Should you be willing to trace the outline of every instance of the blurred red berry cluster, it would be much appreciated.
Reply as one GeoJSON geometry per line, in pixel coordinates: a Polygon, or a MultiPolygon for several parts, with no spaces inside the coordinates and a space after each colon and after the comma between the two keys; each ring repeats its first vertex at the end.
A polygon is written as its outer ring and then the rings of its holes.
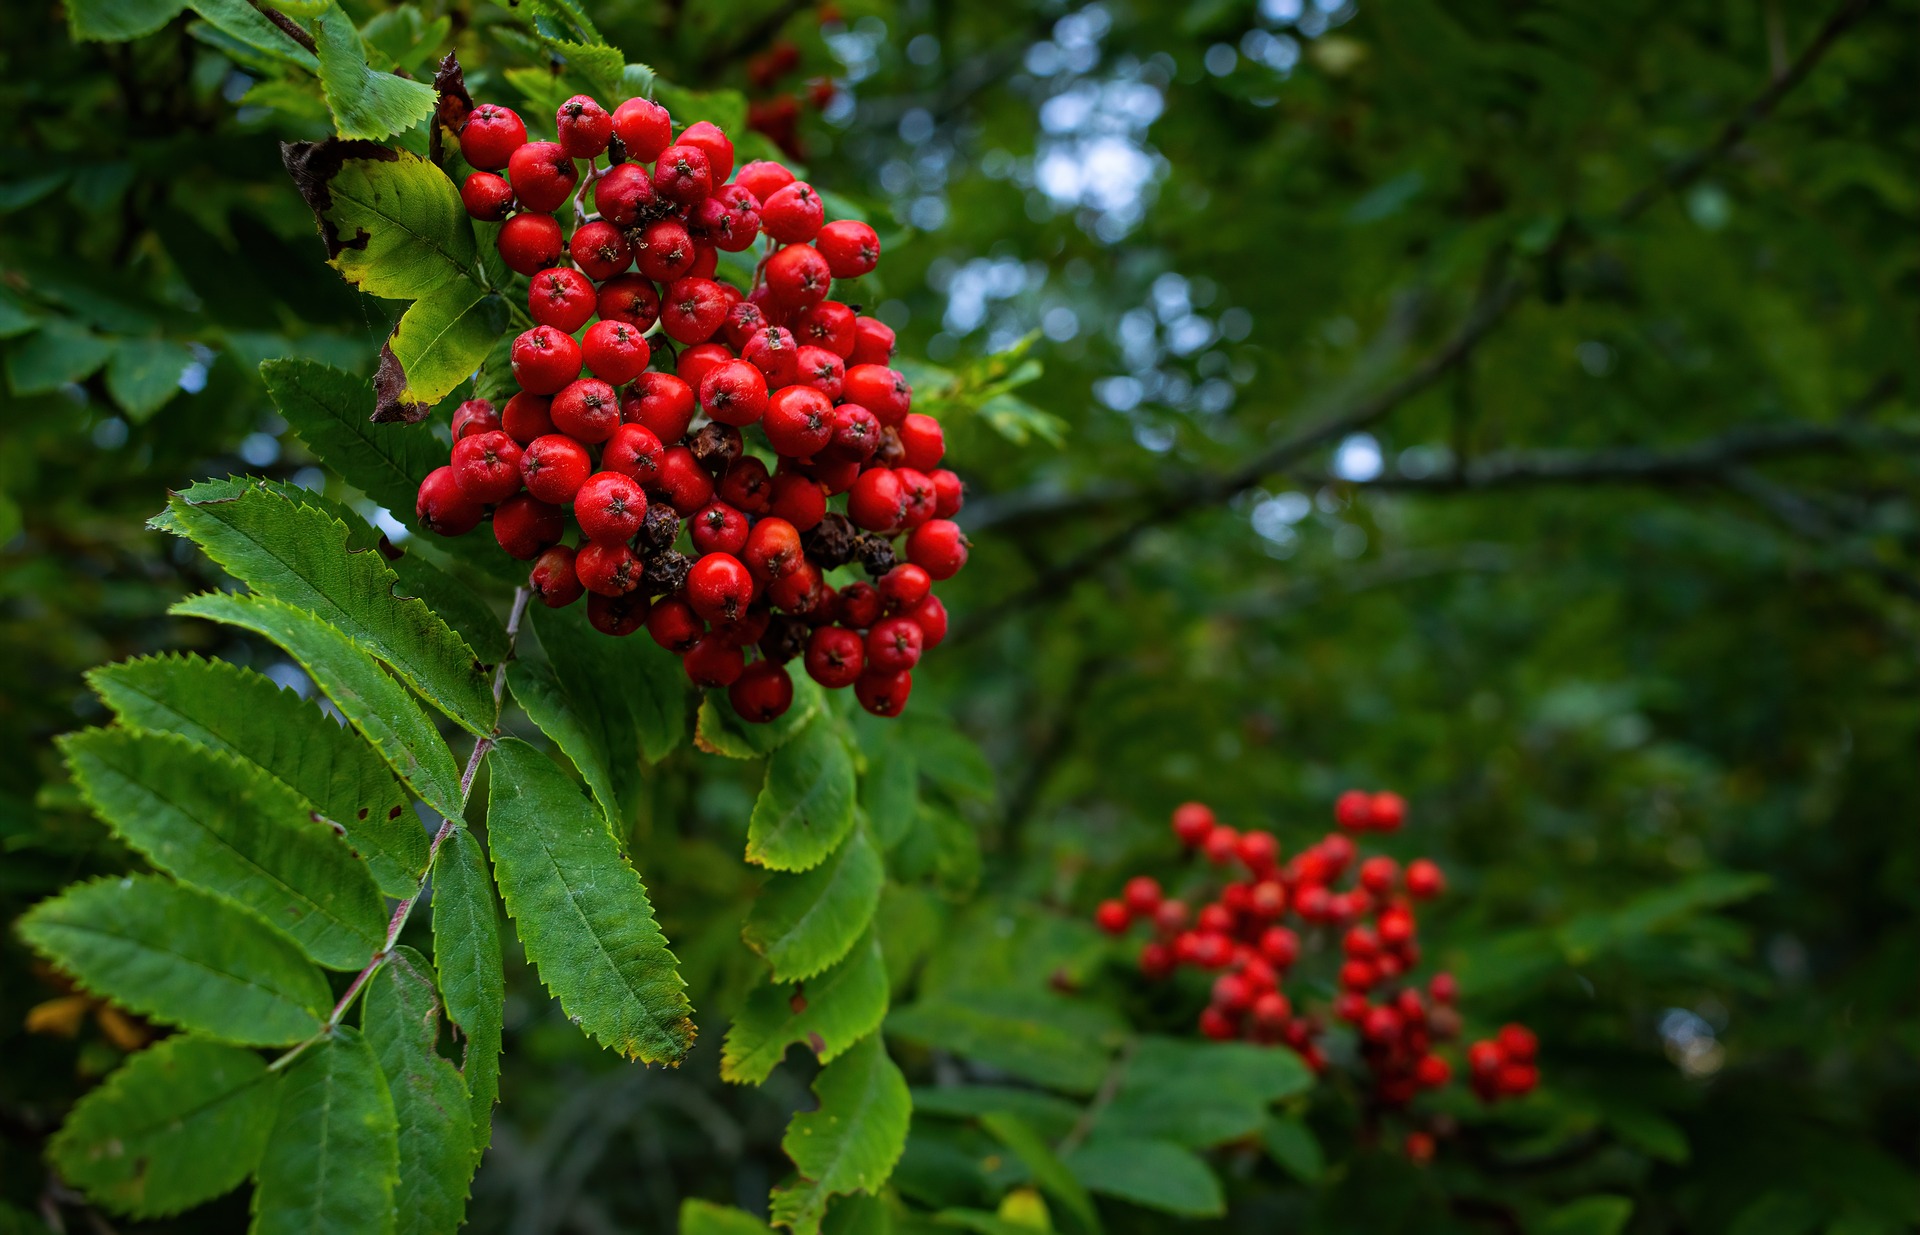
{"type": "MultiPolygon", "coordinates": [[[[1143,875],[1128,880],[1120,897],[1099,904],[1095,921],[1106,932],[1119,936],[1141,923],[1152,936],[1139,950],[1139,970],[1150,979],[1166,980],[1185,967],[1216,975],[1197,1027],[1209,1038],[1286,1045],[1318,1073],[1328,1068],[1325,1013],[1353,1028],[1375,1104],[1395,1110],[1452,1079],[1455,1069],[1439,1048],[1461,1035],[1456,982],[1449,973],[1435,973],[1422,985],[1411,978],[1420,958],[1416,907],[1446,890],[1442,868],[1424,857],[1402,865],[1389,855],[1361,856],[1349,832],[1394,832],[1406,822],[1406,802],[1395,793],[1351,791],[1337,799],[1337,830],[1288,857],[1272,832],[1229,828],[1203,803],[1186,803],[1173,812],[1172,829],[1182,844],[1226,876],[1198,909],[1164,891],[1159,881],[1143,875]],[[1338,950],[1331,979],[1337,992],[1328,1009],[1305,1010],[1285,990],[1305,959],[1318,959],[1338,950]]],[[[1538,1083],[1535,1035],[1520,1025],[1510,1025],[1466,1052],[1472,1090],[1485,1101],[1526,1094],[1538,1083]]]]}

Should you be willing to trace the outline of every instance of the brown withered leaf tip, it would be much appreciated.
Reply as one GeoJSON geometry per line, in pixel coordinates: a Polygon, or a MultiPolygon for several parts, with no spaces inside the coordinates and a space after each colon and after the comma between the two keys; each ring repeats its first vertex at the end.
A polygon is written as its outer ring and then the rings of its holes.
{"type": "Polygon", "coordinates": [[[301,195],[315,214],[330,260],[347,248],[365,249],[371,237],[364,229],[357,229],[354,237],[343,239],[326,215],[333,205],[329,185],[347,160],[395,161],[400,157],[396,151],[373,141],[330,139],[319,142],[280,143],[283,161],[301,195]]]}
{"type": "Polygon", "coordinates": [[[455,53],[449,52],[440,62],[432,84],[438,96],[436,111],[436,122],[430,131],[430,158],[437,164],[440,160],[443,147],[443,130],[450,130],[457,134],[475,104],[464,83],[464,75],[455,53]]]}
{"type": "Polygon", "coordinates": [[[418,423],[430,413],[432,406],[424,402],[404,400],[402,396],[407,387],[406,374],[388,342],[382,345],[379,361],[374,380],[375,406],[370,418],[372,422],[382,424],[398,423],[405,424],[418,423]]]}

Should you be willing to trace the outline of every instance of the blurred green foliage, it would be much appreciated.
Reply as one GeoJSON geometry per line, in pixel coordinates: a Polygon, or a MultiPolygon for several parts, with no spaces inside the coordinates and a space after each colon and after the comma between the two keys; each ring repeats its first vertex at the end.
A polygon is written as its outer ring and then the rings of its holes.
{"type": "MultiPolygon", "coordinates": [[[[794,92],[810,175],[880,225],[889,256],[872,289],[929,404],[941,390],[951,458],[970,484],[974,566],[953,589],[956,633],[922,671],[906,722],[859,725],[867,764],[911,770],[862,802],[891,852],[879,933],[895,995],[889,1038],[917,1091],[914,1128],[887,1207],[841,1202],[828,1226],[863,1230],[908,1211],[972,1230],[1022,1222],[1153,1230],[1201,1213],[1232,1229],[1874,1232],[1920,1225],[1916,622],[1920,141],[1911,92],[1915,4],[1421,0],[1063,4],[611,0],[587,6],[606,38],[677,83],[676,111],[767,116],[794,92]],[[1351,1089],[1161,1063],[1174,1096],[1237,1099],[1115,1165],[1089,1133],[1156,1075],[1114,1066],[1189,1034],[1200,992],[1145,986],[1084,924],[1093,904],[1141,869],[1181,880],[1165,814],[1188,797],[1295,846],[1324,830],[1333,794],[1355,783],[1405,792],[1413,821],[1390,848],[1439,858],[1453,891],[1427,919],[1430,955],[1459,974],[1471,1033],[1521,1018],[1543,1038],[1543,1091],[1493,1112],[1451,1107],[1461,1130],[1423,1170],[1373,1140],[1351,1089]],[[786,40],[799,63],[775,79],[758,59],[786,40]]],[[[359,298],[332,272],[275,144],[330,132],[327,103],[288,53],[248,45],[223,6],[120,5],[135,42],[74,42],[56,5],[0,9],[0,317],[9,448],[0,454],[0,843],[6,919],[75,878],[130,866],[64,781],[50,739],[105,716],[80,674],[108,659],[189,646],[283,675],[270,649],[165,613],[222,576],[206,558],[144,526],[171,488],[249,470],[375,509],[322,472],[266,399],[258,363],[298,355],[367,374],[402,305],[359,298]]],[[[624,1065],[584,1043],[523,966],[510,966],[504,1098],[472,1208],[476,1231],[656,1229],[690,1196],[755,1209],[788,1169],[779,1139],[814,1075],[798,1053],[759,1090],[719,1081],[720,1039],[761,965],[738,937],[760,879],[739,861],[759,769],[681,748],[646,777],[629,842],[694,995],[701,1042],[675,1073],[624,1065]]],[[[91,1220],[38,1159],[66,1107],[122,1056],[105,1014],[62,1034],[26,1032],[29,1010],[64,993],[10,935],[0,956],[0,1224],[91,1220]]],[[[550,108],[555,53],[501,5],[343,5],[389,65],[417,76],[450,44],[477,98],[550,108]]],[[[240,1229],[245,1203],[231,1199],[170,1229],[240,1229]]]]}

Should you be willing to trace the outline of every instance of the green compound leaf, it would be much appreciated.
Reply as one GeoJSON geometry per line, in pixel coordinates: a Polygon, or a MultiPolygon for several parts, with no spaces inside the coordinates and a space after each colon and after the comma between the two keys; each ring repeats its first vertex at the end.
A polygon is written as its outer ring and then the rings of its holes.
{"type": "Polygon", "coordinates": [[[426,426],[376,426],[368,420],[374,398],[366,380],[311,360],[286,358],[267,361],[260,366],[260,374],[276,407],[309,447],[348,482],[412,527],[418,486],[428,473],[447,462],[447,450],[426,426]]]}
{"type": "Polygon", "coordinates": [[[1137,1138],[1097,1137],[1063,1157],[1067,1167],[1087,1190],[1185,1217],[1217,1216],[1225,1212],[1225,1200],[1219,1180],[1200,1157],[1171,1141],[1137,1138]]]}
{"type": "Polygon", "coordinates": [[[1147,1134],[1192,1148],[1205,1148],[1255,1134],[1267,1125],[1270,1105],[1277,1100],[1308,1090],[1313,1075],[1292,1051],[1279,1051],[1249,1043],[1212,1043],[1151,1036],[1142,1038],[1114,1097],[1094,1124],[1094,1133],[1147,1134]]]}
{"type": "Polygon", "coordinates": [[[38,904],[19,920],[19,930],[26,942],[88,990],[154,1020],[242,1045],[281,1045],[302,1040],[319,1029],[332,1001],[325,978],[291,941],[252,915],[213,897],[156,876],[107,877],[72,887],[58,897],[38,904]]]}
{"type": "Polygon", "coordinates": [[[185,0],[65,0],[71,35],[75,41],[127,41],[155,33],[186,8],[185,0]]]}
{"type": "Polygon", "coordinates": [[[317,58],[268,19],[247,0],[190,0],[189,7],[212,26],[245,47],[282,62],[299,66],[309,72],[318,72],[317,58]]]}
{"type": "Polygon", "coordinates": [[[123,839],[163,870],[254,911],[293,939],[321,965],[358,970],[385,939],[387,914],[372,874],[335,831],[314,817],[306,800],[254,766],[172,735],[113,729],[94,729],[64,736],[60,742],[76,784],[98,814],[123,839]]]}
{"type": "Polygon", "coordinates": [[[879,1034],[868,1036],[821,1071],[813,1086],[820,1108],[794,1116],[781,1145],[796,1165],[799,1179],[772,1192],[771,1219],[774,1224],[787,1226],[797,1235],[817,1233],[831,1196],[859,1192],[875,1193],[883,1185],[903,1151],[911,1115],[911,1098],[899,1069],[887,1055],[879,1034]]]}
{"type": "Polygon", "coordinates": [[[724,691],[709,691],[698,709],[695,743],[700,750],[730,758],[745,759],[758,758],[779,749],[805,728],[824,705],[821,688],[809,678],[796,674],[794,700],[787,713],[769,724],[752,724],[739,717],[726,700],[724,691]]]}
{"type": "Polygon", "coordinates": [[[870,923],[878,904],[884,877],[883,860],[864,830],[856,830],[824,864],[802,874],[772,876],[755,901],[742,933],[746,944],[767,959],[777,981],[789,982],[810,977],[842,958],[870,923]]]}
{"type": "Polygon", "coordinates": [[[331,264],[361,292],[390,299],[416,300],[455,280],[476,278],[476,246],[472,225],[453,182],[429,160],[370,141],[330,139],[322,142],[282,144],[283,161],[316,218],[331,264]]]}
{"type": "Polygon", "coordinates": [[[372,69],[367,62],[366,49],[352,20],[334,3],[313,22],[322,87],[340,137],[378,139],[409,128],[432,115],[438,99],[431,85],[372,69]]]}
{"type": "Polygon", "coordinates": [[[457,1230],[464,1220],[469,1182],[474,1164],[469,1096],[459,1070],[436,1052],[440,1023],[440,1009],[429,962],[412,948],[400,947],[369,983],[363,1013],[364,1033],[384,1072],[399,1126],[407,1133],[400,1139],[395,1201],[397,1235],[434,1235],[457,1230]]]}
{"type": "MultiPolygon", "coordinates": [[[[639,754],[656,761],[678,746],[685,736],[688,686],[675,659],[656,648],[612,641],[589,627],[579,606],[554,611],[543,606],[533,609],[532,620],[560,696],[543,702],[566,707],[579,731],[574,745],[567,745],[555,731],[547,730],[585,775],[612,819],[630,818],[642,786],[639,754]],[[600,764],[600,773],[589,772],[588,763],[600,764]],[[580,745],[587,762],[574,749],[580,745]]],[[[544,718],[554,714],[551,705],[533,718],[546,729],[544,718]]]]}
{"type": "Polygon", "coordinates": [[[134,1056],[78,1102],[48,1147],[51,1159],[64,1179],[110,1210],[136,1218],[166,1217],[224,1194],[241,1184],[257,1165],[275,1116],[277,1081],[256,1052],[187,1035],[166,1038],[134,1056]]]}
{"type": "Polygon", "coordinates": [[[490,768],[489,844],[500,891],[529,958],[571,1019],[599,1043],[640,1061],[677,1063],[691,1046],[695,1032],[677,963],[657,925],[642,880],[620,852],[599,813],[558,766],[523,742],[505,741],[494,751],[490,768]]]}
{"type": "Polygon", "coordinates": [[[328,819],[344,828],[353,847],[366,859],[382,891],[397,897],[412,895],[425,871],[429,842],[400,785],[376,753],[352,731],[320,712],[313,704],[248,668],[192,656],[162,655],[101,667],[89,672],[86,678],[126,728],[176,735],[254,765],[304,796],[328,819]]]}
{"type": "Polygon", "coordinates": [[[919,813],[918,764],[912,753],[897,741],[876,752],[869,749],[869,764],[861,785],[861,803],[876,841],[883,850],[891,850],[911,829],[919,813]]]}
{"type": "Polygon", "coordinates": [[[382,661],[426,699],[476,735],[490,732],[497,720],[488,671],[465,641],[421,600],[397,596],[398,579],[377,552],[349,549],[347,526],[326,513],[273,491],[251,486],[230,499],[195,502],[180,493],[170,495],[167,512],[153,520],[154,525],[191,539],[228,572],[258,593],[310,612],[382,661]]]}
{"type": "Polygon", "coordinates": [[[199,617],[249,629],[277,644],[296,660],[359,733],[376,747],[388,764],[430,807],[449,817],[460,814],[462,798],[458,772],[445,742],[405,689],[344,635],[303,611],[267,597],[210,593],[179,601],[168,611],[174,614],[199,617]]]}
{"type": "Polygon", "coordinates": [[[438,402],[474,374],[508,326],[510,317],[506,299],[470,281],[453,281],[419,299],[404,313],[383,349],[375,378],[376,403],[372,419],[381,423],[415,423],[427,417],[438,402]]]}
{"type": "Polygon", "coordinates": [[[754,989],[726,1035],[720,1073],[727,1081],[762,1084],[793,1043],[806,1043],[825,1064],[877,1029],[888,1011],[889,986],[884,959],[877,939],[869,934],[838,964],[798,987],[769,982],[754,989]]]}
{"type": "Polygon", "coordinates": [[[479,842],[464,828],[456,828],[442,843],[434,862],[432,927],[441,996],[449,1017],[466,1037],[462,1074],[470,1098],[470,1173],[491,1141],[491,1112],[497,1097],[503,1026],[504,977],[497,901],[479,842]]]}
{"type": "Polygon", "coordinates": [[[1017,1077],[1068,1093],[1092,1093],[1105,1075],[1111,1044],[1124,1033],[1124,1024],[1114,1012],[1102,1005],[1070,999],[1045,991],[979,989],[933,996],[889,1014],[887,1032],[984,1063],[1017,1077]]]}
{"type": "Polygon", "coordinates": [[[385,1235],[395,1230],[395,1192],[398,1169],[398,1130],[394,1105],[376,1055],[357,1030],[340,1025],[294,1061],[284,1074],[278,1113],[257,1170],[252,1205],[252,1235],[385,1235]]]}
{"type": "Polygon", "coordinates": [[[802,872],[818,865],[838,847],[854,823],[855,776],[852,759],[835,723],[823,715],[771,755],[764,785],[750,817],[746,860],[776,870],[802,872]]]}

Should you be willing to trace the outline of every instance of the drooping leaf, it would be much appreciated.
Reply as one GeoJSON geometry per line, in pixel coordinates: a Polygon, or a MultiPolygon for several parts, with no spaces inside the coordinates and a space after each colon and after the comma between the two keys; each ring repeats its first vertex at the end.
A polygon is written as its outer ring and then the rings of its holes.
{"type": "Polygon", "coordinates": [[[372,419],[381,423],[413,423],[423,420],[440,400],[473,374],[509,325],[509,310],[504,298],[472,282],[458,279],[416,300],[401,317],[383,350],[375,379],[376,404],[372,419]]]}
{"type": "Polygon", "coordinates": [[[155,876],[108,877],[71,887],[58,897],[36,905],[18,922],[22,938],[85,988],[152,1019],[242,1045],[277,1045],[300,1041],[318,1029],[333,1000],[323,976],[291,941],[250,914],[211,896],[155,876]]]}
{"type": "Polygon", "coordinates": [[[861,802],[874,838],[883,851],[892,849],[913,825],[919,810],[918,781],[918,762],[904,744],[897,743],[878,751],[869,751],[869,765],[861,784],[861,802]]]}
{"type": "Polygon", "coordinates": [[[204,618],[249,629],[277,644],[294,658],[360,734],[375,746],[387,763],[429,806],[446,816],[459,815],[462,801],[459,774],[445,743],[405,689],[348,638],[309,614],[271,598],[211,592],[177,602],[168,612],[204,618]]]}
{"type": "Polygon", "coordinates": [[[863,829],[856,829],[831,857],[813,870],[798,874],[773,874],[757,897],[741,934],[746,943],[769,961],[776,981],[789,982],[810,977],[842,958],[872,920],[884,880],[882,857],[863,829]]]}
{"type": "Polygon", "coordinates": [[[489,845],[501,894],[529,958],[571,1019],[599,1043],[642,1062],[677,1062],[691,1045],[695,1031],[677,963],[657,925],[641,878],[622,855],[598,811],[554,763],[520,741],[505,741],[490,756],[489,845]]]}
{"type": "Polygon", "coordinates": [[[988,1064],[1023,1079],[1068,1093],[1092,1093],[1105,1074],[1110,1046],[1124,1031],[1119,1018],[1106,1006],[1064,998],[1045,991],[969,990],[948,996],[925,998],[889,1014],[887,1032],[988,1064]]]}
{"type": "Polygon", "coordinates": [[[679,1214],[679,1235],[770,1235],[771,1229],[763,1222],[742,1210],[694,1198],[688,1198],[682,1202],[679,1214]]]}
{"type": "Polygon", "coordinates": [[[769,761],[765,783],[750,817],[746,859],[777,871],[806,871],[820,864],[839,845],[853,825],[855,776],[851,757],[835,723],[823,715],[774,752],[769,761]]]}
{"type": "Polygon", "coordinates": [[[1061,1161],[1046,1140],[1016,1114],[1000,1111],[982,1115],[980,1122],[983,1127],[1017,1156],[1026,1165],[1036,1184],[1072,1215],[1078,1228],[1086,1232],[1099,1232],[1101,1225],[1091,1198],[1085,1189],[1061,1161]]]}
{"type": "Polygon", "coordinates": [[[625,729],[635,741],[622,747],[633,764],[638,765],[638,742],[622,706],[612,718],[593,713],[571,702],[550,665],[538,662],[517,660],[509,664],[507,682],[515,700],[534,723],[573,762],[617,837],[628,813],[613,785],[612,765],[619,757],[608,750],[607,729],[625,729]]]}
{"type": "Polygon", "coordinates": [[[125,727],[172,734],[254,764],[302,795],[328,819],[344,828],[353,847],[366,859],[383,892],[404,897],[416,890],[427,865],[428,840],[401,787],[376,752],[355,734],[294,693],[248,668],[192,656],[165,655],[128,661],[91,670],[87,679],[125,727]]]}
{"type": "Polygon", "coordinates": [[[350,18],[334,3],[312,21],[322,86],[339,135],[344,138],[381,139],[419,123],[433,113],[438,99],[430,85],[370,68],[359,32],[350,18]]]}
{"type": "Polygon", "coordinates": [[[182,343],[158,338],[126,338],[118,341],[106,368],[106,383],[109,394],[134,423],[143,423],[181,391],[180,382],[183,373],[194,357],[192,350],[182,343]]]}
{"type": "Polygon", "coordinates": [[[400,1129],[395,1199],[397,1235],[436,1235],[457,1230],[464,1220],[469,1180],[476,1160],[469,1094],[459,1071],[436,1051],[441,1011],[429,963],[419,953],[403,946],[397,949],[372,980],[364,996],[363,1031],[383,1070],[400,1129]]]}
{"type": "Polygon", "coordinates": [[[700,750],[730,758],[745,759],[761,757],[783,746],[810,723],[823,704],[822,691],[810,678],[796,674],[794,700],[787,713],[767,724],[753,724],[741,719],[726,701],[724,692],[710,691],[700,705],[697,717],[695,743],[700,750]]]}
{"type": "Polygon", "coordinates": [[[1203,1160],[1190,1151],[1170,1141],[1142,1138],[1102,1138],[1094,1138],[1063,1157],[1064,1163],[1087,1190],[1184,1217],[1213,1217],[1225,1212],[1225,1199],[1218,1179],[1203,1160]]]}
{"type": "Polygon", "coordinates": [[[395,1192],[398,1168],[398,1129],[395,1110],[379,1061],[359,1031],[339,1025],[286,1068],[277,1115],[258,1168],[252,1206],[254,1235],[382,1235],[395,1231],[395,1192]]]}
{"type": "Polygon", "coordinates": [[[492,1108],[497,1098],[503,1023],[504,978],[497,908],[492,882],[478,841],[462,826],[448,834],[435,857],[432,924],[439,988],[448,1016],[466,1037],[462,1071],[470,1103],[472,1170],[491,1141],[492,1108]]]}
{"type": "Polygon", "coordinates": [[[688,686],[675,659],[656,648],[613,641],[591,629],[578,606],[557,610],[535,608],[531,619],[564,702],[593,748],[601,752],[606,768],[606,787],[619,807],[610,817],[628,818],[643,780],[635,747],[650,761],[658,761],[678,745],[685,736],[688,686]]]}
{"type": "MultiPolygon", "coordinates": [[[[428,159],[370,141],[330,139],[319,143],[283,144],[283,161],[316,217],[330,262],[350,284],[369,294],[392,299],[418,299],[457,279],[475,278],[476,250],[472,225],[451,179],[428,159]]],[[[432,88],[418,82],[428,104],[420,119],[432,110],[432,88]]]]}
{"type": "Polygon", "coordinates": [[[77,41],[126,41],[155,33],[186,8],[185,0],[65,0],[71,35],[77,41]]]}
{"type": "Polygon", "coordinates": [[[813,1086],[820,1108],[794,1116],[781,1144],[797,1168],[798,1180],[773,1191],[770,1219],[800,1235],[817,1232],[831,1196],[857,1192],[877,1193],[904,1149],[912,1105],[904,1078],[888,1055],[879,1034],[864,1039],[822,1070],[813,1086]]]}
{"type": "Polygon", "coordinates": [[[232,499],[194,502],[177,493],[170,496],[168,509],[154,524],[192,539],[229,573],[259,593],[306,610],[378,658],[430,702],[476,735],[490,732],[497,721],[489,674],[469,646],[420,600],[395,595],[398,580],[377,552],[349,549],[347,525],[317,509],[273,491],[252,486],[232,499]]]}
{"type": "Polygon", "coordinates": [[[1276,1117],[1267,1124],[1262,1136],[1262,1144],[1271,1158],[1304,1184],[1317,1182],[1325,1171],[1324,1155],[1317,1138],[1303,1120],[1290,1117],[1276,1117]]]}
{"type": "Polygon", "coordinates": [[[1140,1039],[1112,1101],[1103,1109],[1094,1126],[1095,1134],[1147,1134],[1193,1148],[1205,1148],[1250,1135],[1265,1127],[1272,1102],[1308,1090],[1314,1077],[1295,1053],[1247,1043],[1218,1043],[1149,1036],[1140,1039]]]}
{"type": "Polygon", "coordinates": [[[94,729],[64,736],[60,743],[76,784],[99,815],[125,840],[161,869],[248,908],[297,941],[316,961],[333,968],[358,969],[384,942],[387,914],[369,869],[299,795],[252,765],[173,735],[116,729],[94,729]]]}
{"type": "Polygon", "coordinates": [[[219,1196],[242,1184],[258,1162],[275,1116],[277,1081],[257,1052],[188,1035],[165,1038],[135,1055],[77,1103],[49,1145],[49,1155],[64,1179],[110,1210],[135,1218],[166,1217],[219,1196]]]}
{"type": "Polygon", "coordinates": [[[869,933],[844,959],[818,976],[794,987],[772,981],[755,988],[727,1032],[720,1073],[728,1081],[762,1084],[794,1043],[806,1043],[825,1064],[878,1028],[887,1011],[889,992],[885,963],[878,940],[869,933]]]}

